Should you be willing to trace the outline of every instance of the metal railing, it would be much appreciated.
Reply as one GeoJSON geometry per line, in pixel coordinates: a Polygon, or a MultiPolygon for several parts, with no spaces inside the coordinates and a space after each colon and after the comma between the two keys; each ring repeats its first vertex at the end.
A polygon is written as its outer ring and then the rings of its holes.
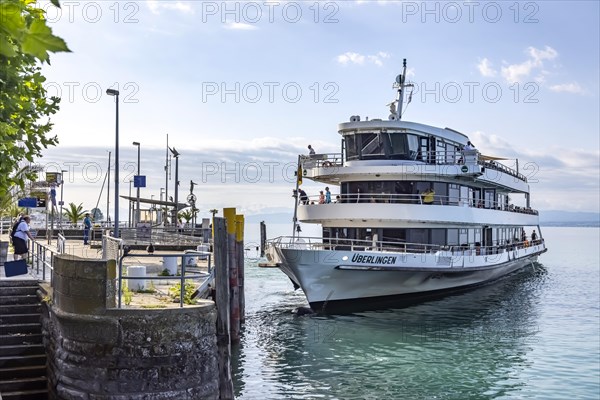
{"type": "Polygon", "coordinates": [[[31,251],[28,257],[28,262],[32,267],[38,277],[41,275],[42,281],[47,281],[47,276],[49,276],[49,282],[51,287],[53,283],[52,278],[54,266],[54,257],[55,255],[64,253],[66,240],[65,238],[60,235],[59,236],[56,250],[50,246],[42,243],[36,240],[31,243],[31,251]]]}
{"type": "Polygon", "coordinates": [[[449,252],[455,255],[486,255],[497,254],[507,251],[539,245],[544,243],[544,239],[540,239],[533,241],[526,240],[500,243],[490,246],[482,246],[476,243],[457,245],[443,245],[416,243],[410,243],[397,241],[383,240],[371,240],[349,239],[334,238],[300,237],[283,236],[271,240],[270,243],[279,248],[318,250],[359,251],[368,251],[404,253],[433,254],[439,252],[449,252]]]}
{"type": "MultiPolygon", "coordinates": [[[[459,150],[461,151],[448,150],[436,151],[423,152],[419,151],[411,151],[407,154],[389,155],[380,154],[366,155],[348,161],[390,160],[404,160],[433,165],[480,165],[486,168],[496,170],[508,174],[521,180],[527,183],[527,178],[516,170],[493,160],[480,159],[480,153],[476,150],[459,150]]],[[[319,168],[343,167],[344,163],[343,155],[339,153],[325,153],[307,156],[301,155],[302,169],[319,168]]]]}
{"type": "MultiPolygon", "coordinates": [[[[429,203],[426,193],[414,194],[374,193],[368,193],[359,192],[355,193],[332,194],[332,203],[382,203],[405,204],[423,204],[466,207],[489,209],[528,214],[538,215],[538,211],[533,209],[494,201],[469,199],[452,196],[444,196],[433,194],[429,203]]],[[[300,205],[319,205],[328,203],[322,203],[320,195],[312,195],[300,200],[300,205]]]]}
{"type": "MultiPolygon", "coordinates": [[[[123,240],[128,244],[135,244],[148,245],[151,243],[154,245],[167,245],[190,246],[196,246],[204,244],[202,236],[191,236],[178,231],[176,228],[153,228],[146,231],[138,228],[121,228],[120,233],[123,240]]],[[[201,229],[197,229],[193,233],[200,233],[201,229]]]]}

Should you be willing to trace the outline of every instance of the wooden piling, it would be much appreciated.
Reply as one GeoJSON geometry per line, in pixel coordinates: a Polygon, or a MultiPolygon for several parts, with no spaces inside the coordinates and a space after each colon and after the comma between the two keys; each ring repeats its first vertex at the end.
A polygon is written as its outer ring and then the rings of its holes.
{"type": "Polygon", "coordinates": [[[264,221],[260,221],[260,257],[264,257],[265,256],[266,242],[266,225],[264,221]]]}
{"type": "Polygon", "coordinates": [[[244,282],[244,230],[245,220],[243,215],[236,215],[236,250],[238,270],[238,277],[239,299],[239,306],[240,324],[245,321],[245,305],[244,282]]]}
{"type": "Polygon", "coordinates": [[[240,339],[240,330],[239,287],[239,280],[236,247],[236,208],[223,208],[223,214],[227,222],[227,233],[228,255],[229,275],[230,307],[230,334],[232,343],[237,343],[240,339]]]}
{"type": "Polygon", "coordinates": [[[228,236],[225,218],[213,218],[214,240],[214,251],[216,294],[217,316],[217,334],[219,377],[219,385],[220,399],[234,399],[233,385],[231,373],[231,352],[230,329],[230,304],[228,248],[228,236]]]}

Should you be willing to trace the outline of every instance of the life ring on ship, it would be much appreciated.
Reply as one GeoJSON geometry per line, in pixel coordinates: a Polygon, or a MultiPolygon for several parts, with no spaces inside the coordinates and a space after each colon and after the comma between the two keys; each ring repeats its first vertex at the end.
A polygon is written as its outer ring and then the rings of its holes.
{"type": "Polygon", "coordinates": [[[325,161],[322,163],[322,167],[331,167],[332,165],[333,164],[329,161],[325,161]]]}

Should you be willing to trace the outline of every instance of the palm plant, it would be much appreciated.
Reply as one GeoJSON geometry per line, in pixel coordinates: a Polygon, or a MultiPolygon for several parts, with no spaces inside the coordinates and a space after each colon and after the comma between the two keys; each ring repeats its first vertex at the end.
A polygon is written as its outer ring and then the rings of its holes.
{"type": "Polygon", "coordinates": [[[83,211],[83,207],[81,202],[78,206],[73,203],[69,203],[69,207],[64,211],[64,216],[74,225],[76,225],[79,220],[83,218],[86,212],[87,211],[83,211]]]}
{"type": "Polygon", "coordinates": [[[178,217],[184,219],[188,224],[193,217],[193,214],[191,210],[185,209],[187,210],[181,211],[178,213],[178,217]]]}

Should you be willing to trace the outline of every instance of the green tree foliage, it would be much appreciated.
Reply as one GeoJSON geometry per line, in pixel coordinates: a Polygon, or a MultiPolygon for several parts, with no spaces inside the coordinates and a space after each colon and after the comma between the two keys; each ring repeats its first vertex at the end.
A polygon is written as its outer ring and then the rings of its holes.
{"type": "Polygon", "coordinates": [[[68,207],[64,212],[65,217],[74,225],[76,225],[80,219],[81,221],[85,215],[86,211],[83,210],[83,207],[81,202],[79,205],[75,205],[75,204],[71,202],[68,207]]]}
{"type": "Polygon", "coordinates": [[[98,208],[94,208],[90,211],[93,221],[97,222],[99,221],[103,221],[104,217],[102,211],[98,208]]]}
{"type": "MultiPolygon", "coordinates": [[[[45,79],[41,72],[40,62],[49,62],[49,52],[69,51],[65,42],[60,38],[53,35],[51,29],[47,26],[43,10],[35,7],[35,0],[0,0],[0,152],[2,159],[0,166],[0,199],[6,198],[14,187],[23,188],[26,181],[35,179],[36,172],[27,168],[27,162],[33,162],[34,158],[40,156],[43,149],[57,144],[57,138],[49,136],[52,126],[49,117],[57,112],[60,99],[56,97],[47,98],[47,93],[43,86],[45,79]]],[[[59,7],[58,0],[52,0],[52,4],[59,7]]]]}

